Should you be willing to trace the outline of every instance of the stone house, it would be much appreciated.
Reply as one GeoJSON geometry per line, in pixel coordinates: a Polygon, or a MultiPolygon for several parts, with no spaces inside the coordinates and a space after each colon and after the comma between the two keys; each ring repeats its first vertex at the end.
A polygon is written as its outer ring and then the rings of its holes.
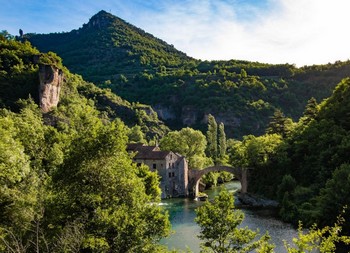
{"type": "Polygon", "coordinates": [[[160,186],[162,193],[161,198],[174,197],[183,197],[188,196],[188,165],[185,157],[171,151],[162,151],[156,146],[148,146],[141,144],[128,144],[127,151],[134,153],[133,161],[139,165],[144,164],[148,166],[151,171],[156,171],[160,177],[160,186]]]}

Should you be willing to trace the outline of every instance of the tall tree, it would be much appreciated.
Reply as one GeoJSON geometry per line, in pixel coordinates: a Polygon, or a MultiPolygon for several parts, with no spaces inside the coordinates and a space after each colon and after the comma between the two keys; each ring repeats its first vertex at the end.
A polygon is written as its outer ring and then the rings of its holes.
{"type": "Polygon", "coordinates": [[[215,162],[218,156],[217,139],[218,132],[217,123],[214,116],[210,114],[208,116],[208,122],[207,139],[208,143],[207,148],[207,155],[212,158],[214,162],[215,162]]]}
{"type": "Polygon", "coordinates": [[[224,126],[224,123],[221,122],[219,125],[218,138],[218,159],[220,164],[225,164],[226,160],[227,160],[226,151],[227,148],[226,137],[224,126]]]}
{"type": "Polygon", "coordinates": [[[274,113],[273,115],[266,131],[269,134],[278,134],[284,137],[285,137],[288,135],[292,128],[293,123],[291,119],[286,117],[285,116],[281,110],[277,109],[274,113]]]}
{"type": "Polygon", "coordinates": [[[319,109],[318,110],[318,105],[316,99],[313,97],[309,99],[305,108],[304,115],[305,116],[309,118],[313,119],[315,118],[317,114],[319,109]]]}
{"type": "Polygon", "coordinates": [[[313,97],[308,100],[308,101],[304,111],[303,116],[301,119],[301,123],[305,125],[312,121],[314,119],[315,119],[317,114],[319,110],[317,102],[315,98],[313,97]]]}
{"type": "Polygon", "coordinates": [[[46,223],[55,225],[54,230],[77,222],[83,226],[85,231],[81,250],[85,250],[89,252],[156,252],[157,244],[161,237],[166,236],[170,225],[166,214],[158,206],[148,204],[158,200],[157,191],[147,191],[145,184],[151,178],[132,163],[126,151],[127,131],[125,126],[119,119],[105,125],[96,115],[96,111],[87,105],[77,105],[77,108],[69,108],[72,113],[70,122],[78,131],[72,130],[71,142],[65,153],[65,161],[53,175],[53,180],[54,189],[47,214],[46,223]]]}
{"type": "Polygon", "coordinates": [[[258,233],[247,228],[248,227],[243,228],[239,227],[244,219],[244,213],[241,211],[234,208],[234,196],[226,191],[221,191],[219,195],[215,198],[213,202],[206,201],[204,205],[195,210],[197,215],[195,220],[199,225],[201,229],[200,234],[198,237],[204,241],[201,245],[201,252],[227,253],[236,252],[250,252],[255,249],[262,249],[265,251],[257,251],[260,252],[273,252],[274,246],[269,244],[270,237],[266,234],[260,238],[258,238],[258,233]]]}
{"type": "Polygon", "coordinates": [[[176,152],[186,157],[189,163],[189,167],[195,169],[201,169],[205,166],[210,164],[210,159],[207,158],[205,154],[205,150],[207,143],[205,136],[199,130],[195,130],[191,128],[184,128],[179,131],[174,131],[170,132],[160,140],[160,149],[165,150],[176,152]]]}

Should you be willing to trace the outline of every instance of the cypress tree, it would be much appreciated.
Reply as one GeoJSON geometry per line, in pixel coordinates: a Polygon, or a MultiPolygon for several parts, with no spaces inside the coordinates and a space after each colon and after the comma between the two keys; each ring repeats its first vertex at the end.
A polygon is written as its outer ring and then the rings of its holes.
{"type": "Polygon", "coordinates": [[[217,128],[217,124],[214,116],[210,114],[208,116],[208,122],[207,139],[208,143],[207,150],[207,155],[213,159],[213,161],[216,161],[218,152],[217,143],[217,132],[218,132],[217,128]]]}
{"type": "Polygon", "coordinates": [[[220,160],[224,160],[226,155],[226,151],[227,147],[226,142],[226,137],[224,127],[224,123],[221,122],[219,125],[218,134],[218,155],[220,160]]]}

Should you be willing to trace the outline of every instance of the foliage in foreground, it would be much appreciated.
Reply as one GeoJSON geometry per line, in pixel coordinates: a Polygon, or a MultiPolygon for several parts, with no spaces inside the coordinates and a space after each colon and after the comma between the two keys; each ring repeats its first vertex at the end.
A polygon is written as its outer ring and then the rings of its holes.
{"type": "Polygon", "coordinates": [[[119,120],[108,123],[99,118],[96,109],[86,104],[73,104],[67,107],[58,108],[57,115],[69,115],[69,122],[59,122],[57,128],[44,125],[42,117],[35,104],[31,102],[17,114],[2,109],[0,119],[1,129],[0,151],[1,180],[0,191],[1,196],[0,207],[2,218],[0,222],[0,246],[2,251],[22,249],[18,252],[38,251],[61,252],[70,251],[70,247],[76,247],[76,251],[87,250],[91,252],[151,252],[159,247],[156,243],[168,233],[169,223],[167,216],[159,206],[150,203],[159,201],[158,180],[156,174],[135,166],[126,151],[127,127],[119,120]]]}
{"type": "Polygon", "coordinates": [[[267,233],[260,238],[258,238],[258,231],[253,231],[246,227],[239,227],[244,219],[244,215],[243,212],[234,208],[234,196],[226,191],[222,191],[214,200],[213,203],[208,201],[196,210],[197,216],[195,220],[201,228],[199,238],[203,240],[201,247],[203,252],[213,252],[217,253],[234,252],[249,252],[255,249],[259,252],[263,249],[267,252],[272,252],[273,246],[269,242],[270,237],[267,233]]]}
{"type": "MultiPolygon", "coordinates": [[[[241,253],[245,252],[274,253],[274,246],[270,241],[270,237],[267,233],[259,238],[258,231],[253,231],[246,227],[240,226],[244,218],[243,212],[234,208],[233,199],[233,195],[224,190],[211,202],[207,201],[204,205],[200,207],[196,210],[197,216],[195,220],[201,228],[199,238],[203,240],[201,253],[241,253]]],[[[293,244],[285,243],[285,252],[290,253],[296,253],[313,252],[317,251],[323,253],[335,253],[340,242],[350,246],[350,236],[341,235],[342,227],[345,221],[343,217],[345,210],[342,215],[338,216],[337,222],[333,226],[329,226],[319,229],[314,224],[306,233],[300,222],[298,233],[298,237],[293,239],[293,244]]]]}
{"type": "MultiPolygon", "coordinates": [[[[107,99],[110,106],[118,105],[130,111],[131,109],[116,97],[104,92],[64,69],[65,79],[61,92],[60,103],[53,111],[43,115],[36,103],[39,83],[38,76],[38,65],[31,59],[40,53],[28,43],[7,40],[0,36],[0,84],[1,88],[0,101],[0,252],[161,252],[164,248],[157,243],[160,239],[168,234],[170,225],[167,215],[158,205],[160,193],[158,176],[144,167],[135,166],[125,148],[131,131],[119,118],[110,117],[106,111],[98,111],[96,107],[102,104],[99,98],[107,99]],[[34,99],[28,99],[32,94],[34,99]]],[[[46,64],[60,58],[52,54],[41,54],[46,64]]],[[[136,120],[147,120],[146,115],[136,116],[136,120]]],[[[148,124],[139,124],[143,127],[148,124]]]]}
{"type": "MultiPolygon", "coordinates": [[[[332,253],[337,252],[337,247],[341,243],[344,245],[350,245],[350,236],[345,236],[341,234],[342,230],[342,226],[345,221],[342,216],[338,216],[337,222],[332,226],[327,226],[321,229],[316,227],[314,224],[307,233],[302,232],[304,230],[300,221],[298,232],[298,238],[293,238],[293,246],[285,242],[285,248],[288,253],[311,252],[317,251],[321,253],[332,253]]],[[[346,214],[344,211],[342,215],[346,214]]]]}

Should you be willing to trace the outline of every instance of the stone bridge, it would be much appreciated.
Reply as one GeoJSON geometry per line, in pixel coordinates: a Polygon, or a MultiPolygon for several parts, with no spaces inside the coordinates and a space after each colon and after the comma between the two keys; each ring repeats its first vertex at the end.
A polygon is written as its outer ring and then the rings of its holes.
{"type": "Polygon", "coordinates": [[[190,192],[192,192],[195,197],[198,195],[199,191],[199,183],[202,176],[210,172],[216,172],[225,171],[231,173],[235,176],[235,178],[239,180],[241,184],[241,192],[246,194],[248,185],[247,176],[247,171],[246,169],[236,168],[228,166],[211,166],[213,167],[209,167],[202,170],[196,170],[190,169],[189,172],[189,187],[190,192]],[[195,186],[195,190],[193,190],[194,188],[195,186]]]}

